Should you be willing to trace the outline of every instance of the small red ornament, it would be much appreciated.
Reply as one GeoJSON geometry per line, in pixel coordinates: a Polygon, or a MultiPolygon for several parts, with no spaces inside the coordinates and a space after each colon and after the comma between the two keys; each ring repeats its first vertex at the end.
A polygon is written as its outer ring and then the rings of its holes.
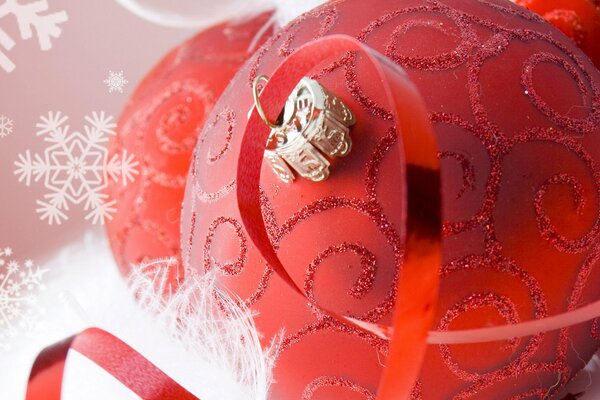
{"type": "Polygon", "coordinates": [[[516,0],[516,3],[521,5],[539,14],[549,22],[558,28],[575,42],[592,60],[599,69],[600,67],[600,3],[596,0],[516,0]]]}
{"type": "MultiPolygon", "coordinates": [[[[272,399],[374,399],[387,351],[386,342],[326,317],[293,291],[269,268],[249,240],[241,222],[235,195],[237,161],[248,112],[253,107],[251,84],[260,73],[268,76],[297,47],[320,36],[337,33],[350,34],[403,67],[425,99],[441,150],[444,204],[444,263],[441,269],[442,283],[435,329],[466,329],[526,321],[572,310],[599,298],[596,289],[600,283],[600,167],[600,73],[573,43],[532,13],[506,1],[478,1],[370,0],[333,1],[299,18],[277,33],[234,78],[217,105],[198,145],[186,191],[182,229],[183,263],[199,270],[220,269],[220,283],[241,297],[254,311],[266,344],[284,329],[282,350],[276,364],[272,399]]],[[[350,53],[315,70],[312,77],[347,104],[357,117],[352,130],[352,153],[336,160],[325,183],[300,179],[284,184],[265,163],[262,174],[263,212],[280,259],[307,296],[330,311],[388,325],[394,308],[396,282],[403,274],[394,267],[403,256],[399,229],[404,226],[397,182],[399,150],[382,89],[372,70],[350,53]]],[[[543,398],[562,387],[598,349],[599,329],[591,322],[562,330],[498,343],[430,346],[413,398],[419,399],[510,399],[543,398]]]]}
{"type": "Polygon", "coordinates": [[[114,184],[108,188],[112,198],[117,200],[117,211],[113,219],[106,224],[109,240],[122,273],[127,276],[132,265],[150,259],[169,257],[179,257],[180,215],[184,192],[184,188],[193,150],[206,119],[220,95],[244,61],[251,55],[253,47],[261,44],[270,35],[270,14],[264,14],[245,22],[236,24],[225,23],[202,32],[170,52],[143,80],[128,103],[119,120],[117,135],[109,145],[111,155],[126,150],[140,161],[140,173],[135,182],[124,187],[114,184]]]}

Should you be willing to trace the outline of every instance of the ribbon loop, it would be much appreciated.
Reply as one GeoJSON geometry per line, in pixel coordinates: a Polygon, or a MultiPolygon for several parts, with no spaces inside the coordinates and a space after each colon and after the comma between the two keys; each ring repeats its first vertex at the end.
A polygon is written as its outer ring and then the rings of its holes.
{"type": "Polygon", "coordinates": [[[391,339],[390,349],[378,393],[378,400],[407,399],[418,375],[425,351],[427,334],[432,324],[439,280],[438,270],[441,260],[441,198],[440,173],[435,136],[422,98],[401,68],[353,38],[343,35],[331,35],[306,44],[295,51],[275,70],[262,92],[261,103],[267,117],[278,115],[296,84],[316,66],[334,56],[344,56],[348,51],[362,54],[375,70],[391,109],[398,135],[404,151],[403,159],[399,160],[399,179],[406,197],[405,226],[400,232],[405,244],[404,264],[395,266],[401,270],[393,326],[389,327],[352,319],[323,308],[312,302],[285,269],[269,239],[260,206],[260,174],[269,130],[255,110],[251,113],[242,142],[237,171],[237,196],[240,215],[249,236],[266,261],[288,286],[331,317],[378,336],[391,339]]]}

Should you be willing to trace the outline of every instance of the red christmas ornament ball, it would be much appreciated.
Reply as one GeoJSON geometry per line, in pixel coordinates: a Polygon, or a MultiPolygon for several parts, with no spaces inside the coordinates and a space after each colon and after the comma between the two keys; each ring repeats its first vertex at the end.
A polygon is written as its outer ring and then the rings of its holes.
{"type": "Polygon", "coordinates": [[[516,0],[516,3],[521,5],[537,13],[564,33],[574,41],[592,60],[600,69],[600,4],[597,0],[516,0]]]}
{"type": "MultiPolygon", "coordinates": [[[[267,344],[283,330],[284,337],[274,372],[273,399],[374,399],[386,356],[387,343],[322,315],[291,289],[265,264],[243,228],[235,196],[237,162],[247,114],[253,105],[251,86],[257,74],[269,75],[296,47],[322,36],[339,33],[351,35],[403,67],[425,99],[439,143],[443,183],[444,240],[441,290],[434,330],[486,327],[541,318],[572,310],[599,299],[600,169],[600,73],[571,40],[530,11],[503,0],[458,1],[388,0],[330,2],[302,16],[274,35],[237,75],[218,102],[198,144],[186,191],[182,229],[183,263],[201,271],[219,269],[220,284],[235,293],[256,312],[256,323],[267,344]]],[[[262,210],[280,259],[305,293],[325,308],[371,322],[389,323],[393,312],[396,282],[403,276],[395,266],[403,255],[400,231],[402,187],[397,183],[400,153],[381,86],[364,60],[351,54],[342,54],[314,71],[313,77],[350,107],[358,120],[351,130],[353,146],[348,157],[337,159],[326,182],[312,182],[298,177],[293,183],[282,183],[265,162],[261,176],[262,210]]],[[[589,322],[558,331],[496,343],[429,346],[422,372],[413,392],[414,399],[516,399],[545,398],[565,385],[597,350],[600,336],[597,324],[589,322]]]]}
{"type": "Polygon", "coordinates": [[[244,22],[236,23],[225,23],[203,31],[168,53],[150,72],[139,85],[120,116],[116,137],[109,144],[109,157],[126,151],[134,155],[139,164],[140,173],[134,182],[124,186],[114,182],[108,189],[112,199],[116,199],[116,214],[106,225],[109,241],[123,276],[129,274],[132,265],[157,258],[179,257],[180,217],[186,179],[193,150],[203,125],[217,100],[233,76],[252,53],[255,46],[260,46],[271,33],[270,14],[264,14],[244,22]],[[259,32],[266,26],[265,32],[259,32]]]}

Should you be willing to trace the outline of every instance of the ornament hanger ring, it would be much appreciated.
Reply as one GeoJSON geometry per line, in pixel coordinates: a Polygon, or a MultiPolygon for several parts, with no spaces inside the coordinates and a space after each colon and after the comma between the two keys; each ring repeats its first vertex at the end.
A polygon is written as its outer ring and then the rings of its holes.
{"type": "Polygon", "coordinates": [[[273,129],[281,127],[275,123],[271,122],[267,117],[260,103],[259,93],[258,88],[259,83],[262,81],[268,82],[269,80],[268,76],[261,74],[254,79],[253,86],[253,91],[254,105],[259,115],[266,125],[273,129]]]}

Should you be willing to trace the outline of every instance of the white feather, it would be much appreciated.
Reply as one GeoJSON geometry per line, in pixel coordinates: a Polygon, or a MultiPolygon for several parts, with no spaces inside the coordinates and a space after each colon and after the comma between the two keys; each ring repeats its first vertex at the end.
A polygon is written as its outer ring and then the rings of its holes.
{"type": "MultiPolygon", "coordinates": [[[[174,260],[158,261],[135,270],[130,279],[130,287],[141,306],[152,318],[154,326],[162,328],[173,343],[172,347],[184,352],[181,357],[187,357],[192,364],[183,369],[176,365],[172,369],[172,377],[182,374],[180,378],[182,383],[194,380],[198,395],[201,399],[254,399],[259,400],[266,399],[271,381],[271,372],[276,346],[272,345],[265,353],[261,346],[260,339],[249,310],[239,305],[242,301],[235,301],[234,297],[217,288],[214,273],[186,277],[185,282],[173,293],[165,298],[164,293],[170,291],[166,280],[168,268],[173,266],[174,260]],[[152,278],[145,272],[150,266],[152,278]],[[194,373],[184,375],[186,371],[194,373]]],[[[170,363],[177,362],[178,358],[168,354],[170,363]]],[[[155,342],[145,342],[149,345],[155,346],[155,342]]],[[[160,359],[156,364],[161,366],[160,359]]]]}
{"type": "Polygon", "coordinates": [[[311,10],[328,1],[326,0],[274,0],[276,10],[275,15],[280,26],[283,26],[302,14],[311,10]]]}
{"type": "Polygon", "coordinates": [[[273,2],[269,0],[227,0],[211,1],[193,0],[170,2],[156,5],[162,1],[140,0],[115,0],[122,6],[137,16],[159,25],[177,28],[184,28],[203,29],[230,20],[254,16],[273,8],[273,2]]]}
{"type": "Polygon", "coordinates": [[[266,11],[274,10],[274,19],[281,27],[303,13],[327,1],[328,0],[221,0],[216,2],[211,0],[193,0],[174,2],[157,6],[157,1],[145,0],[115,0],[122,6],[137,16],[156,24],[177,28],[184,28],[203,29],[227,21],[246,20],[266,11]]]}
{"type": "MultiPolygon", "coordinates": [[[[167,296],[161,296],[169,290],[165,285],[166,269],[172,261],[167,260],[152,264],[153,275],[147,274],[148,265],[137,270],[130,278],[130,288],[120,276],[104,237],[88,236],[84,242],[73,245],[43,266],[52,270],[46,291],[41,300],[47,305],[43,331],[31,338],[13,343],[12,353],[0,358],[0,385],[6,398],[23,398],[29,371],[37,353],[43,348],[90,326],[101,327],[122,339],[196,396],[204,400],[263,400],[267,398],[276,346],[263,350],[249,311],[241,306],[229,295],[216,289],[213,275],[189,278],[178,291],[167,296]],[[227,314],[222,313],[217,298],[227,314]]],[[[89,369],[69,370],[70,356],[67,365],[67,385],[81,385],[81,388],[65,388],[72,393],[86,393],[89,369]]],[[[94,387],[94,391],[101,393],[103,389],[94,387]]],[[[112,393],[111,388],[105,388],[106,393],[112,393]]]]}

